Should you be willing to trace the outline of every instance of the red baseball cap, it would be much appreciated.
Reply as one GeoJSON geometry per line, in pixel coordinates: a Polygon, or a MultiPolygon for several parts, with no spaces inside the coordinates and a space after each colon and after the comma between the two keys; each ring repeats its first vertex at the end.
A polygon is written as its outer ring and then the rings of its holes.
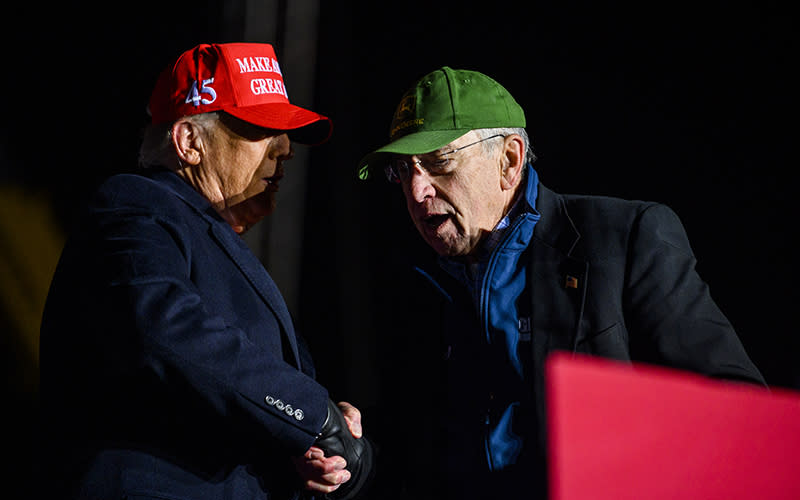
{"type": "Polygon", "coordinates": [[[320,144],[330,137],[332,126],[329,118],[315,112],[290,104],[280,67],[277,61],[272,45],[257,43],[230,43],[226,44],[201,44],[181,54],[174,65],[165,69],[158,78],[148,106],[153,124],[172,122],[181,117],[220,110],[256,126],[288,131],[292,140],[306,144],[320,144]]]}

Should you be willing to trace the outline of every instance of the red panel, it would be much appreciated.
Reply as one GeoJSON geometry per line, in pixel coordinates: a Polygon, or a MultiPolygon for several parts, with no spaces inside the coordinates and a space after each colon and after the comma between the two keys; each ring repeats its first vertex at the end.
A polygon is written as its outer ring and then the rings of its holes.
{"type": "Polygon", "coordinates": [[[640,364],[629,365],[592,357],[557,354],[549,358],[546,370],[551,500],[710,499],[800,499],[800,393],[784,390],[768,390],[743,384],[712,380],[685,372],[640,364]]]}

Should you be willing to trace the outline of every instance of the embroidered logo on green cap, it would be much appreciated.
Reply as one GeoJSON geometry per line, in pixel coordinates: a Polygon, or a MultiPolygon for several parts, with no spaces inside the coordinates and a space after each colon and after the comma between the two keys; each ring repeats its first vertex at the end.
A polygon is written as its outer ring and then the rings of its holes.
{"type": "Polygon", "coordinates": [[[417,95],[407,95],[402,98],[397,108],[392,124],[392,129],[390,132],[390,137],[394,137],[398,133],[404,129],[411,126],[424,124],[424,117],[415,118],[414,115],[416,108],[417,95]]]}

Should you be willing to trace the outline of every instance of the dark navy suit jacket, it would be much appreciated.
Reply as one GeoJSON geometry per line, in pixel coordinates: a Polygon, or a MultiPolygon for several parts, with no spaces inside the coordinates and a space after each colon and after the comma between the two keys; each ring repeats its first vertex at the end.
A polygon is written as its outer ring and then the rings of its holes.
{"type": "Polygon", "coordinates": [[[206,200],[172,172],[157,171],[142,175],[117,175],[105,182],[91,202],[79,227],[66,244],[51,286],[41,327],[41,397],[46,431],[44,456],[52,467],[44,478],[61,499],[68,497],[67,490],[81,498],[253,499],[294,497],[299,483],[288,457],[304,453],[314,441],[326,417],[328,393],[314,378],[314,369],[306,349],[295,332],[284,300],[267,272],[238,235],[219,216],[206,200]]]}

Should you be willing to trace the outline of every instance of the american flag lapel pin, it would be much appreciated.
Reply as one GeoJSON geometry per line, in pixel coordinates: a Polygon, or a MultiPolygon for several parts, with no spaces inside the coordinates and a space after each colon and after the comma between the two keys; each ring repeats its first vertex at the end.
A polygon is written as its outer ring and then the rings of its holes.
{"type": "Polygon", "coordinates": [[[577,289],[578,287],[578,280],[575,276],[567,275],[565,281],[565,288],[570,288],[577,289]]]}

